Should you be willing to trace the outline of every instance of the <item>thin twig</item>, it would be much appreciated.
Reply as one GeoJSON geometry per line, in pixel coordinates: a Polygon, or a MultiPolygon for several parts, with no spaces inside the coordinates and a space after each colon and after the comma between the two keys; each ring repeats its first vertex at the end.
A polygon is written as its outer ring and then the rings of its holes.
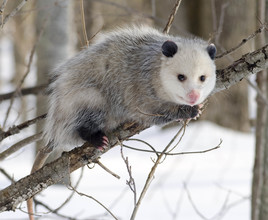
{"type": "Polygon", "coordinates": [[[135,207],[137,200],[137,194],[135,181],[132,175],[132,173],[131,166],[130,166],[128,161],[128,157],[124,157],[123,151],[123,147],[121,142],[118,139],[118,141],[121,146],[121,156],[123,160],[125,163],[129,176],[129,181],[128,179],[127,184],[132,192],[133,192],[134,198],[134,207],[135,207]]]}
{"type": "Polygon", "coordinates": [[[118,179],[120,179],[120,176],[113,172],[108,168],[105,166],[98,160],[99,161],[95,162],[97,164],[106,171],[110,174],[118,179]]]}
{"type": "Polygon", "coordinates": [[[16,95],[16,94],[20,93],[21,88],[26,78],[30,72],[31,66],[33,59],[34,54],[37,46],[37,44],[39,41],[41,36],[42,36],[45,26],[47,22],[47,20],[45,20],[41,29],[40,33],[39,33],[31,51],[28,64],[27,65],[26,71],[22,78],[17,86],[16,91],[10,101],[10,104],[8,110],[7,110],[5,119],[3,125],[3,127],[5,127],[8,117],[10,113],[10,111],[14,102],[14,98],[16,95]]]}
{"type": "MultiPolygon", "coordinates": [[[[135,138],[130,138],[126,140],[129,141],[135,141],[140,142],[150,147],[153,151],[149,151],[152,152],[153,152],[157,154],[161,153],[162,152],[157,152],[153,146],[147,142],[143,140],[135,138]]],[[[124,147],[129,148],[125,145],[122,146],[126,146],[124,147]]]]}
{"type": "Polygon", "coordinates": [[[10,176],[12,175],[10,175],[2,168],[0,168],[0,172],[9,180],[13,183],[15,183],[15,181],[13,177],[10,176]]]}
{"type": "MultiPolygon", "coordinates": [[[[223,141],[221,139],[220,142],[217,146],[201,151],[195,151],[183,152],[173,153],[169,153],[165,152],[164,155],[169,156],[188,155],[186,154],[200,154],[209,152],[217,149],[220,148],[223,141]]],[[[152,153],[161,154],[162,152],[157,151],[153,151],[144,149],[140,149],[136,148],[123,144],[122,146],[129,149],[143,152],[152,153]]]]}
{"type": "MultiPolygon", "coordinates": [[[[35,205],[39,205],[43,207],[48,210],[48,212],[44,212],[41,214],[46,214],[53,213],[60,217],[61,217],[65,219],[73,219],[68,216],[61,214],[57,212],[55,213],[53,212],[53,208],[50,207],[46,204],[42,202],[41,201],[34,198],[33,200],[34,200],[35,205]]],[[[39,214],[34,213],[33,215],[37,217],[43,217],[41,216],[43,215],[39,214]]],[[[25,212],[23,213],[30,214],[26,211],[24,211],[21,207],[20,210],[20,211],[25,212]]]]}
{"type": "Polygon", "coordinates": [[[14,9],[13,9],[11,13],[9,14],[1,21],[0,25],[3,29],[4,24],[18,12],[24,5],[28,0],[22,0],[20,4],[14,9]]]}
{"type": "Polygon", "coordinates": [[[21,96],[33,94],[34,95],[44,92],[44,91],[47,86],[47,84],[43,84],[41,85],[35,86],[21,89],[19,94],[15,91],[3,94],[0,94],[0,102],[4,100],[7,100],[12,98],[13,97],[19,97],[15,95],[19,95],[21,96]]]}
{"type": "Polygon", "coordinates": [[[2,4],[0,8],[0,14],[1,16],[4,12],[4,10],[8,0],[3,0],[2,4]]]}
{"type": "Polygon", "coordinates": [[[22,130],[28,127],[33,124],[34,124],[40,120],[44,119],[45,118],[47,114],[43,114],[43,115],[37,117],[22,123],[16,126],[14,126],[10,127],[7,131],[3,132],[0,132],[0,142],[4,139],[12,135],[17,134],[22,130]]]}
{"type": "Polygon", "coordinates": [[[81,15],[81,19],[83,32],[85,42],[87,46],[89,46],[89,42],[87,34],[85,19],[84,8],[83,0],[80,0],[81,15]]]}
{"type": "Polygon", "coordinates": [[[185,183],[183,185],[189,200],[194,210],[197,214],[198,216],[205,220],[208,220],[198,209],[193,201],[193,200],[189,191],[185,183]]]}
{"type": "MultiPolygon", "coordinates": [[[[119,194],[118,194],[117,198],[115,198],[113,202],[109,207],[110,210],[120,202],[124,196],[128,191],[128,187],[127,187],[119,194]]],[[[105,212],[101,214],[97,214],[93,216],[92,215],[90,219],[103,219],[104,216],[108,216],[109,214],[106,212],[105,212]]]]}
{"type": "Polygon", "coordinates": [[[181,127],[181,128],[176,134],[165,148],[158,157],[153,166],[151,169],[150,173],[149,173],[143,189],[141,193],[137,203],[132,213],[131,220],[134,220],[136,216],[138,210],[140,206],[141,202],[143,199],[149,187],[152,180],[153,180],[156,169],[164,156],[165,156],[165,154],[176,139],[181,133],[183,129],[183,127],[181,127]]]}
{"type": "Polygon", "coordinates": [[[39,133],[31,136],[30,136],[24,139],[13,145],[6,150],[1,153],[0,154],[0,161],[5,159],[5,158],[9,156],[23,147],[29,144],[39,140],[42,138],[42,132],[39,133]]]}
{"type": "Polygon", "coordinates": [[[96,202],[104,208],[114,219],[118,220],[118,219],[109,209],[96,199],[93,197],[83,193],[77,191],[74,187],[70,186],[68,186],[69,189],[75,191],[78,195],[87,197],[87,198],[91,199],[96,202]]]}
{"type": "Polygon", "coordinates": [[[176,14],[180,5],[182,0],[177,0],[170,15],[167,23],[163,31],[163,33],[168,34],[172,24],[174,20],[176,14]]]}
{"type": "Polygon", "coordinates": [[[186,122],[183,127],[183,129],[184,127],[183,132],[179,140],[174,146],[175,147],[173,147],[167,152],[170,153],[171,152],[178,146],[182,139],[185,133],[187,124],[186,122]]]}
{"type": "MultiPolygon", "coordinates": [[[[124,15],[126,16],[133,15],[145,18],[148,18],[163,25],[166,25],[166,19],[162,19],[157,16],[152,16],[152,13],[148,14],[148,13],[141,12],[140,10],[137,10],[132,7],[129,7],[113,1],[105,0],[90,0],[96,2],[97,2],[101,4],[105,4],[122,10],[126,12],[124,15]]],[[[177,25],[173,23],[172,27],[176,29],[177,30],[182,31],[190,35],[191,33],[184,30],[177,25]]],[[[113,16],[117,16],[119,15],[115,15],[113,16]]],[[[152,0],[154,1],[156,0],[152,0]]]]}
{"type": "Polygon", "coordinates": [[[226,8],[227,8],[229,4],[228,2],[221,5],[221,10],[220,15],[218,28],[216,32],[215,43],[217,45],[219,45],[219,41],[221,33],[222,33],[224,22],[226,8]]]}
{"type": "Polygon", "coordinates": [[[204,220],[212,220],[221,219],[228,211],[229,210],[233,207],[248,199],[249,198],[242,197],[242,199],[236,200],[238,201],[232,203],[228,205],[228,202],[230,197],[231,191],[228,191],[225,199],[219,212],[213,216],[209,218],[203,215],[199,210],[193,200],[189,190],[185,182],[183,185],[189,200],[193,208],[198,216],[204,220]]]}
{"type": "MultiPolygon", "coordinates": [[[[189,123],[192,119],[188,119],[184,124],[184,128],[183,133],[180,138],[176,145],[167,152],[170,153],[172,151],[178,146],[182,139],[184,135],[186,130],[186,125],[187,127],[189,123]]],[[[200,105],[199,106],[199,114],[193,119],[195,120],[200,117],[203,111],[204,111],[208,104],[208,101],[206,100],[200,105]]]]}
{"type": "Polygon", "coordinates": [[[220,54],[215,57],[217,59],[222,58],[222,57],[232,53],[242,46],[243,45],[248,41],[254,38],[259,34],[265,29],[267,29],[266,24],[262,24],[257,30],[246,38],[241,41],[238,45],[220,54]]]}
{"type": "Polygon", "coordinates": [[[1,19],[0,21],[3,25],[4,15],[4,11],[8,0],[4,0],[0,8],[0,13],[1,19]]]}
{"type": "Polygon", "coordinates": [[[211,6],[212,20],[213,32],[216,33],[217,31],[217,16],[216,9],[215,0],[211,0],[211,6]]]}

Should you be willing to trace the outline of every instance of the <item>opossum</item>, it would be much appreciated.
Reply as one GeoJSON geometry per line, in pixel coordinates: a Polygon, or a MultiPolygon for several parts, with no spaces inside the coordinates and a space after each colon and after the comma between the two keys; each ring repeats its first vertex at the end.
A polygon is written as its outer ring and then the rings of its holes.
{"type": "Polygon", "coordinates": [[[55,69],[52,75],[52,81],[49,87],[50,92],[49,99],[49,108],[44,131],[45,139],[51,148],[62,147],[68,145],[75,146],[85,141],[90,142],[97,146],[101,146],[109,141],[105,138],[105,133],[114,129],[125,122],[130,121],[137,122],[145,125],[162,124],[178,119],[193,118],[197,112],[194,107],[185,111],[178,106],[183,105],[195,106],[204,101],[214,87],[216,77],[214,59],[216,50],[214,45],[210,45],[199,39],[186,39],[163,34],[154,29],[147,27],[117,30],[103,35],[98,41],[55,69]]]}
{"type": "MultiPolygon", "coordinates": [[[[212,44],[197,38],[190,39],[163,34],[154,28],[142,27],[122,28],[102,35],[96,42],[59,66],[52,73],[49,88],[49,107],[44,130],[44,136],[47,151],[57,148],[63,149],[67,146],[76,146],[86,141],[91,143],[99,149],[104,149],[109,143],[105,133],[113,131],[125,122],[135,122],[147,126],[164,124],[175,120],[195,118],[199,112],[199,106],[209,95],[214,88],[216,79],[214,58],[216,53],[216,47],[212,44]]],[[[40,168],[39,163],[33,170],[40,168]]]]}

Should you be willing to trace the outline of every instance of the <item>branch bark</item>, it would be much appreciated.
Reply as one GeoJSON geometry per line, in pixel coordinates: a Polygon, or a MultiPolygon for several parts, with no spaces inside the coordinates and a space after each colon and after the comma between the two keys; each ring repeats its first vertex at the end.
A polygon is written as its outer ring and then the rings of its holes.
{"type": "MultiPolygon", "coordinates": [[[[50,186],[61,181],[72,172],[79,168],[92,162],[96,162],[100,155],[100,151],[92,145],[88,143],[84,143],[81,147],[78,147],[68,152],[64,152],[61,157],[54,161],[46,165],[37,171],[32,174],[25,177],[1,191],[0,192],[0,212],[12,210],[15,210],[16,206],[20,203],[27,200],[36,194],[40,192],[50,186]]],[[[121,127],[112,134],[108,135],[111,144],[111,148],[118,144],[118,140],[122,141],[147,128],[146,127],[142,127],[136,124],[130,123],[132,124],[126,124],[121,127]]]]}
{"type": "MultiPolygon", "coordinates": [[[[77,169],[91,162],[96,162],[101,154],[91,145],[86,142],[83,146],[76,148],[69,152],[63,153],[61,157],[53,162],[46,165],[42,168],[31,175],[27,176],[6,188],[0,191],[0,212],[10,210],[14,210],[20,202],[27,200],[49,186],[61,181],[67,175],[77,169]]],[[[254,74],[264,69],[268,68],[268,44],[258,50],[247,54],[229,66],[223,69],[217,71],[217,81],[214,93],[227,89],[249,75],[254,74]]],[[[108,135],[111,144],[111,148],[117,145],[119,139],[121,142],[134,135],[142,131],[147,128],[136,124],[125,124],[114,132],[108,135]]]]}
{"type": "Polygon", "coordinates": [[[5,100],[11,99],[13,97],[17,95],[20,96],[30,95],[31,94],[36,95],[42,93],[44,93],[44,91],[47,86],[47,84],[43,84],[41,85],[32,87],[24,88],[19,91],[19,93],[18,93],[15,91],[3,94],[0,95],[0,103],[5,100]]]}
{"type": "Polygon", "coordinates": [[[217,70],[217,79],[216,86],[213,92],[213,94],[220,91],[227,89],[228,89],[233,85],[239,82],[244,78],[246,78],[252,74],[255,74],[263,70],[268,68],[268,44],[263,47],[253,52],[244,55],[238,60],[229,66],[223,69],[217,70]]]}

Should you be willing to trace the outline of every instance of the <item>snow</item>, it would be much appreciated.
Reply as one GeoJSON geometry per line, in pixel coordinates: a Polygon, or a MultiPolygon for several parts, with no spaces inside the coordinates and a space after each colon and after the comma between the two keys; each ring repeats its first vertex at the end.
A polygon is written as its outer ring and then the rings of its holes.
{"type": "MultiPolygon", "coordinates": [[[[180,144],[174,151],[178,152],[201,151],[216,147],[222,139],[221,148],[205,153],[169,156],[159,165],[147,193],[142,201],[136,217],[137,220],[150,219],[189,219],[193,220],[204,219],[221,219],[236,220],[238,215],[243,220],[250,219],[250,199],[251,183],[254,152],[254,134],[238,132],[223,128],[207,121],[193,122],[188,126],[180,144]]],[[[120,181],[96,165],[91,169],[85,167],[83,177],[76,191],[78,191],[93,197],[110,209],[112,213],[120,219],[130,219],[134,204],[133,193],[125,183],[129,178],[125,164],[121,157],[119,146],[102,155],[101,162],[121,177],[120,181]]],[[[92,219],[96,216],[103,215],[97,219],[114,219],[99,204],[87,197],[76,194],[69,203],[61,209],[59,213],[69,216],[86,219],[92,219]]],[[[135,181],[138,197],[142,189],[155,159],[155,154],[131,150],[124,148],[123,153],[128,159],[132,169],[132,174],[135,181]]],[[[29,173],[33,158],[30,146],[21,152],[1,163],[1,167],[13,175],[16,180],[29,173]]],[[[150,143],[156,150],[161,151],[168,143],[178,130],[180,126],[161,130],[161,127],[153,127],[141,133],[136,137],[150,143]]],[[[62,204],[72,191],[61,185],[57,185],[48,188],[35,197],[54,209],[62,204]]],[[[24,212],[17,210],[14,212],[4,212],[0,214],[0,219],[20,219],[28,217],[24,212]]],[[[47,214],[47,210],[38,206],[38,214],[44,219],[64,219],[51,214],[47,214]]],[[[137,148],[148,149],[145,145],[135,141],[129,141],[124,143],[137,148]]],[[[0,174],[0,187],[4,188],[10,183],[4,176],[0,174]]],[[[74,186],[82,170],[78,170],[72,174],[72,183],[74,186]]],[[[26,204],[22,202],[21,208],[26,211],[26,204]]]]}

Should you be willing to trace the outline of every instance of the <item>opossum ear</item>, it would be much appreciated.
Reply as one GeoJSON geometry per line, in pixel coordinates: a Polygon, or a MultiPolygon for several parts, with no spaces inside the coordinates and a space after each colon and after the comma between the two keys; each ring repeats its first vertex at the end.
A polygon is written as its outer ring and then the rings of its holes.
{"type": "Polygon", "coordinates": [[[214,44],[210,44],[207,48],[207,51],[211,59],[214,60],[216,55],[217,50],[214,44]]]}
{"type": "Polygon", "coordinates": [[[178,48],[175,42],[171,41],[167,40],[169,41],[165,41],[162,46],[162,53],[167,57],[173,57],[176,53],[178,49],[178,48]]]}

